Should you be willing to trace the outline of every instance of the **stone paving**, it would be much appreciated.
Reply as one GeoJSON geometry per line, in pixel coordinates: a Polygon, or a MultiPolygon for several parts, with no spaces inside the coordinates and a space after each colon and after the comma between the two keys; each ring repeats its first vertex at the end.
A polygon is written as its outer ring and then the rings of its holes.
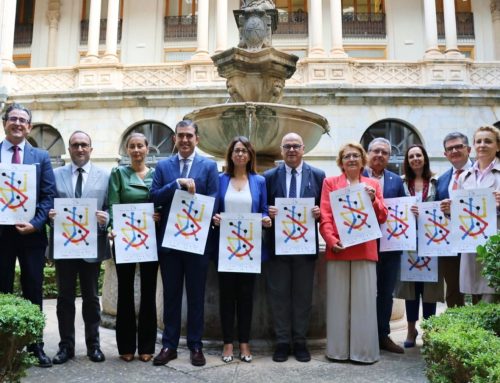
{"type": "MultiPolygon", "coordinates": [[[[172,361],[165,366],[156,367],[149,363],[144,363],[138,360],[128,363],[122,361],[118,358],[114,330],[101,328],[101,347],[107,358],[104,363],[93,363],[88,360],[84,343],[83,324],[81,317],[81,301],[79,298],[77,308],[76,341],[76,357],[65,364],[45,369],[33,367],[28,371],[28,375],[22,381],[27,383],[78,382],[115,382],[119,383],[132,382],[164,381],[171,382],[288,382],[386,382],[427,382],[424,371],[424,363],[420,354],[422,343],[419,335],[416,348],[406,350],[405,354],[392,354],[382,350],[380,361],[372,365],[357,365],[350,363],[334,363],[327,360],[324,355],[324,344],[315,344],[312,350],[312,360],[308,363],[297,362],[292,356],[285,363],[276,363],[271,360],[271,352],[268,347],[261,348],[256,345],[252,348],[254,355],[252,363],[234,361],[226,365],[220,358],[222,344],[217,342],[205,344],[205,353],[208,363],[203,367],[194,367],[189,362],[189,352],[185,346],[180,347],[178,359],[172,361]]],[[[51,357],[55,355],[59,339],[57,327],[55,300],[45,300],[44,311],[48,317],[44,336],[46,353],[51,357]]],[[[405,329],[393,331],[391,338],[401,345],[406,335],[405,329]]],[[[157,343],[156,352],[162,347],[157,343]]]]}

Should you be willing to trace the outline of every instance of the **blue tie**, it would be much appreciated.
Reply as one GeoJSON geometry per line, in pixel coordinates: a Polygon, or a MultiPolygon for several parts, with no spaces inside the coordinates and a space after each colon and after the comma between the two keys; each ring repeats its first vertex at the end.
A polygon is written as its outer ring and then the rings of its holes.
{"type": "Polygon", "coordinates": [[[186,178],[188,174],[189,164],[189,159],[182,159],[182,161],[184,164],[181,175],[181,178],[186,178]]]}
{"type": "Polygon", "coordinates": [[[291,178],[290,182],[289,193],[288,197],[291,198],[296,198],[297,196],[297,185],[296,176],[297,172],[296,169],[292,169],[291,172],[291,178]]]}

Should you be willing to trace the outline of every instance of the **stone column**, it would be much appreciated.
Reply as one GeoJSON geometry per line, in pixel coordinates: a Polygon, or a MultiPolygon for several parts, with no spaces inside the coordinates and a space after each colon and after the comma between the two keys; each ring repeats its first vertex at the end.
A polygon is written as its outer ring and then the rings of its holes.
{"type": "Polygon", "coordinates": [[[425,59],[429,59],[442,58],[442,54],[439,50],[438,45],[438,39],[437,24],[436,11],[435,0],[424,0],[424,8],[425,28],[425,32],[426,50],[424,56],[425,59]]]}
{"type": "Polygon", "coordinates": [[[107,26],[106,27],[106,50],[104,55],[103,60],[109,62],[118,62],[117,49],[118,33],[119,11],[119,0],[108,0],[107,26]]]}
{"type": "Polygon", "coordinates": [[[454,0],[443,0],[444,21],[445,33],[446,47],[445,54],[447,58],[463,58],[463,55],[459,52],[457,44],[457,37],[456,18],[455,11],[454,0]]]}
{"type": "Polygon", "coordinates": [[[311,0],[309,6],[309,32],[309,50],[308,57],[314,58],[325,57],[322,35],[323,31],[322,16],[322,0],[311,0]]]}
{"type": "Polygon", "coordinates": [[[347,54],[345,52],[343,48],[342,21],[342,7],[341,0],[330,0],[331,31],[332,41],[331,56],[334,58],[347,58],[347,54]]]}
{"type": "Polygon", "coordinates": [[[493,33],[494,44],[495,54],[495,60],[500,60],[500,0],[491,0],[490,5],[491,13],[492,17],[493,33]]]}
{"type": "Polygon", "coordinates": [[[210,60],[208,53],[208,45],[209,39],[208,35],[209,31],[209,0],[199,0],[197,5],[198,9],[197,24],[197,49],[193,57],[194,60],[210,60]]]}
{"type": "Polygon", "coordinates": [[[49,25],[48,53],[47,64],[48,67],[54,67],[56,64],[57,35],[60,14],[60,5],[61,5],[59,0],[50,0],[48,6],[47,17],[49,25]]]}
{"type": "Polygon", "coordinates": [[[214,52],[219,53],[227,49],[227,37],[228,9],[227,11],[228,4],[228,0],[217,0],[217,5],[216,28],[216,48],[214,52]]]}
{"type": "Polygon", "coordinates": [[[10,68],[15,68],[15,65],[13,61],[14,35],[15,26],[16,4],[16,0],[4,0],[0,2],[1,6],[0,11],[2,14],[2,23],[0,31],[0,48],[1,66],[3,69],[10,68]]]}
{"type": "Polygon", "coordinates": [[[90,6],[89,21],[88,39],[87,48],[87,52],[85,57],[83,61],[88,62],[98,62],[99,50],[100,19],[101,11],[101,0],[91,0],[90,6]]]}

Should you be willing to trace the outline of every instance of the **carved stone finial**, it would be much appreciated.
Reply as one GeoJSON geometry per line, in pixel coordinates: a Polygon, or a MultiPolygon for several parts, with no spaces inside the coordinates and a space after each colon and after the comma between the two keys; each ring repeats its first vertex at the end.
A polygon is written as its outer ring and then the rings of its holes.
{"type": "Polygon", "coordinates": [[[273,1],[271,0],[244,0],[243,3],[244,3],[242,7],[240,8],[243,10],[248,10],[253,9],[264,10],[275,9],[275,5],[273,1]]]}

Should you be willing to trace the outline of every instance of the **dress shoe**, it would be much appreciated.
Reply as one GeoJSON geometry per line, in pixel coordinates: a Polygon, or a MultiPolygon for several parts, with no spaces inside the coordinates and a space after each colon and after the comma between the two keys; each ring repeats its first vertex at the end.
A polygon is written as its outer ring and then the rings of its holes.
{"type": "Polygon", "coordinates": [[[293,352],[295,357],[297,361],[302,362],[308,362],[311,360],[311,356],[309,351],[305,343],[295,343],[293,348],[293,352]]]}
{"type": "Polygon", "coordinates": [[[278,343],[275,350],[273,355],[272,360],[276,362],[285,362],[288,358],[289,353],[290,355],[290,348],[289,344],[282,343],[278,343]]]}
{"type": "Polygon", "coordinates": [[[105,356],[98,346],[94,348],[88,350],[87,355],[92,362],[101,362],[105,361],[105,356]]]}
{"type": "Polygon", "coordinates": [[[121,359],[126,362],[130,362],[134,360],[134,354],[122,354],[121,356],[120,354],[120,359],[121,359]]]}
{"type": "Polygon", "coordinates": [[[190,351],[190,356],[191,364],[194,366],[203,366],[206,364],[206,360],[204,356],[203,351],[200,349],[194,349],[190,351]]]}
{"type": "Polygon", "coordinates": [[[147,362],[151,361],[151,360],[153,357],[153,355],[151,354],[139,354],[139,360],[143,362],[147,362]]]}
{"type": "Polygon", "coordinates": [[[28,351],[33,354],[33,356],[37,359],[38,363],[37,366],[40,367],[46,368],[48,367],[52,367],[52,363],[50,359],[45,353],[43,349],[43,343],[41,344],[33,344],[28,347],[28,351]]]}
{"type": "Polygon", "coordinates": [[[387,336],[379,340],[379,349],[394,353],[400,353],[400,354],[404,353],[404,349],[400,346],[394,343],[390,337],[388,336],[387,336]]]}
{"type": "Polygon", "coordinates": [[[54,364],[63,364],[74,357],[74,350],[70,349],[66,347],[60,347],[59,350],[55,356],[53,357],[52,362],[54,364]]]}
{"type": "MultiPolygon", "coordinates": [[[[416,330],[415,330],[413,340],[405,340],[404,343],[404,348],[411,348],[415,347],[416,341],[416,339],[418,335],[418,331],[416,330]]],[[[406,338],[409,339],[409,337],[406,338]]]]}
{"type": "Polygon", "coordinates": [[[153,360],[153,365],[158,366],[167,364],[168,362],[177,358],[177,351],[173,349],[166,348],[162,348],[160,352],[153,360]]]}

